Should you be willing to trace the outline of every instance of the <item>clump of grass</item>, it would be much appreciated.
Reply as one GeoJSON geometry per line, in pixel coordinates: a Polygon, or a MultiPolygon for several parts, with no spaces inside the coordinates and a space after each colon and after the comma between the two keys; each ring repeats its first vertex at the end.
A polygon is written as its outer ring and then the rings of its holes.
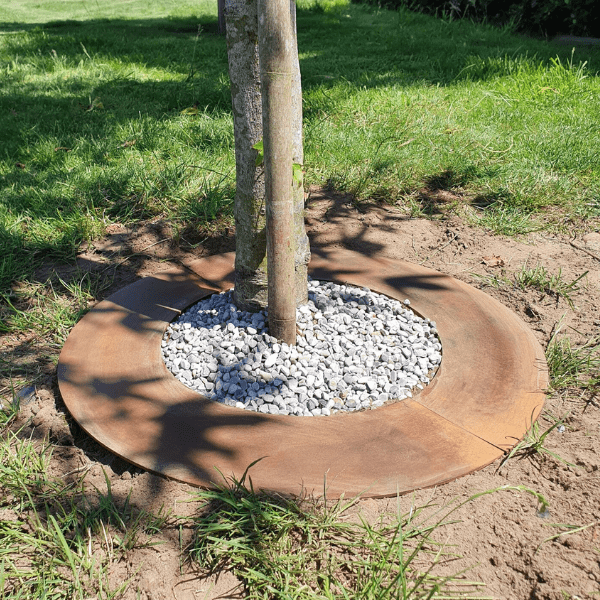
{"type": "Polygon", "coordinates": [[[478,207],[474,207],[479,209],[475,216],[475,223],[489,229],[498,234],[509,236],[525,235],[544,228],[536,218],[536,215],[531,211],[520,207],[510,206],[506,206],[500,202],[494,202],[484,208],[478,207]]]}
{"type": "Polygon", "coordinates": [[[358,524],[343,520],[343,514],[354,502],[339,502],[321,512],[314,507],[302,508],[300,504],[278,496],[255,492],[252,488],[245,488],[243,481],[232,480],[233,487],[221,487],[216,491],[200,492],[200,498],[210,504],[209,512],[197,519],[195,536],[189,555],[209,572],[228,569],[244,582],[248,599],[293,598],[299,599],[328,598],[428,598],[443,591],[449,594],[453,578],[436,577],[427,569],[419,571],[419,551],[425,551],[426,543],[436,557],[436,549],[426,532],[413,527],[408,519],[387,526],[382,524],[372,526],[362,520],[358,524]]]}
{"type": "Polygon", "coordinates": [[[161,531],[169,520],[169,515],[165,513],[162,506],[156,514],[132,506],[130,501],[131,491],[121,503],[114,498],[111,483],[106,473],[104,473],[106,488],[105,493],[97,489],[91,501],[86,494],[80,494],[78,508],[78,521],[75,526],[81,531],[91,530],[98,534],[102,529],[103,536],[112,553],[116,547],[121,554],[136,547],[144,547],[156,545],[148,537],[161,531]],[[106,532],[105,525],[113,525],[112,533],[109,538],[106,532]]]}
{"type": "MultiPolygon", "coordinates": [[[[436,541],[433,535],[437,529],[450,522],[448,517],[466,503],[461,503],[443,513],[441,519],[437,510],[427,518],[421,518],[431,506],[414,508],[407,514],[398,514],[386,522],[382,519],[372,526],[362,518],[351,520],[347,510],[358,502],[358,498],[347,501],[342,499],[332,504],[305,498],[294,501],[276,494],[255,491],[247,469],[241,479],[231,477],[213,490],[201,491],[195,496],[205,504],[195,522],[195,536],[188,550],[190,557],[208,572],[229,569],[244,582],[246,597],[253,599],[280,599],[295,598],[299,600],[370,599],[479,598],[478,589],[483,583],[465,581],[462,573],[446,577],[437,576],[434,572],[437,564],[446,557],[444,546],[436,541]]],[[[547,504],[544,498],[529,488],[506,486],[474,495],[465,502],[495,491],[509,489],[534,493],[545,511],[547,504]]]]}
{"type": "Polygon", "coordinates": [[[482,281],[486,285],[493,288],[498,289],[512,285],[511,280],[504,274],[504,270],[499,274],[488,275],[486,274],[481,274],[472,272],[471,275],[476,278],[482,281]]]}
{"type": "Polygon", "coordinates": [[[555,275],[551,273],[542,265],[538,265],[529,269],[526,262],[520,270],[514,273],[511,278],[507,276],[504,270],[499,274],[491,275],[483,275],[472,272],[472,275],[482,280],[488,285],[495,288],[509,287],[514,285],[522,290],[529,288],[535,289],[541,292],[545,295],[550,294],[558,298],[563,298],[573,310],[574,308],[572,294],[577,293],[580,289],[580,282],[588,274],[588,270],[572,281],[568,282],[564,279],[561,268],[555,275]]]}
{"type": "Polygon", "coordinates": [[[499,468],[505,465],[508,461],[514,457],[524,457],[531,458],[537,455],[541,455],[546,454],[561,462],[570,466],[575,467],[576,465],[567,461],[556,453],[548,449],[545,445],[545,441],[550,433],[564,424],[566,417],[557,419],[549,415],[546,418],[553,422],[548,428],[542,430],[538,421],[534,421],[522,440],[516,444],[500,463],[499,468]]]}
{"type": "Polygon", "coordinates": [[[568,337],[558,337],[561,327],[559,322],[547,346],[545,353],[550,375],[550,383],[552,388],[557,391],[573,388],[577,388],[585,390],[595,390],[600,388],[600,336],[593,336],[580,346],[574,348],[571,341],[568,337]]]}
{"type": "Polygon", "coordinates": [[[34,330],[39,336],[43,336],[58,347],[62,346],[70,330],[85,313],[93,302],[111,283],[109,279],[93,276],[88,273],[76,273],[73,277],[66,281],[58,277],[55,282],[50,278],[44,283],[23,283],[17,286],[9,293],[0,292],[0,332],[22,332],[34,330]]]}
{"type": "Polygon", "coordinates": [[[112,562],[121,558],[132,548],[152,544],[151,536],[164,527],[167,517],[161,511],[156,515],[134,508],[127,497],[123,503],[113,497],[109,479],[106,478],[107,492],[90,493],[85,487],[83,478],[72,483],[48,476],[48,468],[51,457],[51,446],[26,436],[23,430],[13,430],[14,422],[19,406],[14,405],[0,412],[0,509],[4,510],[0,525],[0,598],[43,598],[81,600],[92,597],[105,598],[116,598],[128,587],[129,580],[112,589],[108,583],[108,570],[112,562]]]}
{"type": "Polygon", "coordinates": [[[565,299],[571,308],[575,308],[570,294],[579,291],[579,282],[588,274],[588,270],[571,282],[566,282],[562,275],[562,269],[559,269],[558,273],[552,274],[541,264],[529,269],[525,263],[519,272],[515,273],[514,278],[515,284],[523,290],[529,287],[536,289],[545,294],[551,294],[559,298],[565,299]]]}

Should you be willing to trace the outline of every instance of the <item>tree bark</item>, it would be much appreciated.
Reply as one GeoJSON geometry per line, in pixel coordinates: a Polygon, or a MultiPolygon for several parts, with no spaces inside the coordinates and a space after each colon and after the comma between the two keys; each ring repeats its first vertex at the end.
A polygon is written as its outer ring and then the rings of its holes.
{"type": "Polygon", "coordinates": [[[292,124],[291,102],[292,90],[292,63],[293,41],[289,5],[289,0],[258,0],[259,46],[263,119],[266,212],[267,220],[268,298],[269,329],[272,336],[289,345],[296,343],[295,261],[295,250],[293,213],[292,124]]]}
{"type": "MultiPolygon", "coordinates": [[[[293,179],[294,228],[295,250],[295,280],[296,300],[297,304],[304,304],[308,301],[307,292],[307,269],[310,258],[310,248],[304,220],[305,212],[302,169],[297,169],[298,176],[293,179]]],[[[303,165],[303,158],[302,97],[301,78],[297,42],[296,7],[295,0],[290,0],[290,14],[292,34],[292,160],[294,164],[303,165]]]]}
{"type": "Polygon", "coordinates": [[[225,8],[229,71],[231,82],[232,106],[234,125],[236,168],[236,192],[234,210],[236,230],[236,250],[234,300],[239,309],[255,311],[267,306],[267,275],[264,188],[263,167],[256,164],[258,152],[252,147],[263,138],[258,42],[257,0],[226,0],[225,8]]]}
{"type": "MultiPolygon", "coordinates": [[[[236,165],[236,192],[234,209],[236,228],[236,255],[234,300],[240,309],[256,311],[266,307],[268,302],[268,291],[266,249],[266,215],[263,167],[255,165],[258,153],[252,146],[263,139],[258,42],[257,0],[225,0],[226,33],[234,126],[236,165]]],[[[295,278],[296,300],[299,305],[307,301],[307,267],[310,257],[309,244],[304,225],[304,195],[302,182],[293,181],[294,198],[295,278]]],[[[295,31],[295,1],[290,0],[290,15],[293,33],[292,83],[293,135],[293,163],[303,165],[301,82],[295,31]]]]}
{"type": "Polygon", "coordinates": [[[218,31],[220,35],[226,35],[225,10],[225,0],[218,0],[218,31]]]}

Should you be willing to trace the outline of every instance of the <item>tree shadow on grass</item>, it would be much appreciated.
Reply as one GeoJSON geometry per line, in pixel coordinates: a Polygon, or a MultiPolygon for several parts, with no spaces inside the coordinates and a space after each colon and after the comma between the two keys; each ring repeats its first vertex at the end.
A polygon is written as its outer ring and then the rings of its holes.
{"type": "MultiPolygon", "coordinates": [[[[132,160],[118,170],[112,167],[115,148],[128,153],[127,143],[143,156],[152,154],[159,165],[166,138],[160,132],[186,108],[197,107],[196,126],[190,131],[186,146],[201,152],[221,147],[224,154],[234,155],[231,135],[204,127],[202,116],[227,115],[231,112],[225,39],[216,35],[217,21],[213,16],[193,16],[185,18],[141,19],[97,19],[45,23],[26,36],[3,36],[3,54],[17,66],[24,58],[38,66],[41,81],[9,85],[0,100],[0,142],[14,167],[3,174],[0,191],[8,209],[16,213],[26,212],[31,218],[54,219],[59,228],[87,210],[104,209],[115,218],[150,215],[140,197],[160,197],[162,181],[144,188],[145,165],[136,166],[132,160]],[[77,177],[72,172],[73,159],[83,161],[93,175],[77,177]],[[155,68],[161,75],[149,81],[139,74],[139,66],[155,68]],[[65,80],[49,83],[43,78],[66,68],[70,74],[65,80]],[[146,120],[138,133],[124,133],[142,118],[146,120]],[[91,72],[77,76],[79,64],[93,67],[91,72]],[[77,198],[66,189],[71,185],[77,187],[77,198]]],[[[462,77],[488,77],[483,69],[474,74],[464,70],[474,56],[481,58],[509,54],[516,60],[528,54],[520,48],[521,39],[466,23],[449,23],[405,11],[385,13],[385,19],[372,7],[360,8],[373,22],[300,10],[298,14],[305,120],[307,131],[341,100],[359,93],[362,89],[382,86],[407,87],[451,84],[462,77]]],[[[216,169],[214,165],[182,165],[165,176],[165,186],[173,178],[185,178],[192,168],[216,169]]],[[[565,62],[571,57],[567,50],[540,44],[540,60],[565,52],[565,62]]],[[[45,252],[73,251],[73,241],[51,241],[45,252]]],[[[25,31],[31,26],[23,23],[2,23],[0,31],[25,31]]],[[[69,225],[70,233],[79,235],[78,226],[69,225]]],[[[160,180],[161,172],[152,172],[160,180]]]]}

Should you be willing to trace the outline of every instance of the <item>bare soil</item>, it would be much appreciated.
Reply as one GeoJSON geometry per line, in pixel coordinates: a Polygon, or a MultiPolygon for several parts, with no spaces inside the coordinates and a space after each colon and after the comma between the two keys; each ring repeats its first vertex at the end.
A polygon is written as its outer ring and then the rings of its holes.
{"type": "MultiPolygon", "coordinates": [[[[467,569],[467,580],[484,582],[483,596],[506,600],[519,599],[562,600],[566,598],[600,598],[600,398],[578,388],[548,395],[544,414],[564,419],[565,431],[556,429],[545,440],[545,447],[560,456],[566,463],[544,453],[520,454],[503,464],[495,463],[482,470],[435,489],[420,490],[398,499],[361,499],[357,507],[368,521],[390,513],[431,502],[440,506],[460,503],[476,493],[505,486],[525,486],[544,495],[549,503],[548,513],[540,515],[536,498],[525,492],[503,490],[479,498],[457,510],[438,534],[450,553],[441,563],[437,571],[448,574],[467,569]]],[[[600,334],[600,223],[592,223],[575,237],[541,231],[516,240],[469,226],[465,219],[449,211],[438,220],[414,219],[394,207],[374,205],[355,206],[348,198],[313,189],[306,218],[313,249],[342,246],[374,255],[400,258],[444,272],[485,291],[513,310],[533,331],[544,349],[562,319],[562,329],[576,346],[600,334]],[[542,266],[568,283],[587,272],[572,295],[573,309],[565,299],[530,288],[522,289],[514,284],[489,285],[490,278],[509,279],[524,266],[542,266]]],[[[55,369],[60,346],[46,339],[25,335],[3,337],[0,357],[36,378],[35,392],[23,398],[19,422],[27,427],[23,433],[43,440],[46,435],[54,448],[49,473],[67,480],[83,476],[91,493],[106,491],[104,472],[108,475],[114,496],[122,501],[129,495],[134,507],[171,512],[170,524],[152,539],[159,545],[131,550],[110,567],[113,585],[132,578],[124,598],[189,600],[201,598],[244,598],[243,588],[230,572],[202,580],[191,565],[183,563],[181,549],[192,539],[189,523],[181,527],[175,516],[191,516],[199,507],[192,501],[193,488],[135,468],[97,444],[82,431],[66,411],[57,387],[55,369]]],[[[106,238],[82,247],[75,265],[48,264],[36,274],[40,283],[59,275],[64,279],[90,272],[104,287],[97,301],[141,277],[199,257],[234,249],[233,231],[207,233],[177,232],[165,221],[147,222],[134,230],[111,224],[106,238]]],[[[0,398],[8,400],[8,381],[0,382],[0,398]]],[[[550,417],[541,420],[541,431],[553,424],[550,417]]]]}

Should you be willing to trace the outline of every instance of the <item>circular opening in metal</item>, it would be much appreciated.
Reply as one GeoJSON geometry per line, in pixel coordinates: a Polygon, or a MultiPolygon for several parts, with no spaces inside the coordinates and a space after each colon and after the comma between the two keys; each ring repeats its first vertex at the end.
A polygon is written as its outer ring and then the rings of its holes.
{"type": "Polygon", "coordinates": [[[309,280],[308,303],[297,308],[297,342],[295,346],[281,344],[269,334],[267,312],[250,313],[238,310],[233,303],[231,290],[205,298],[188,308],[167,328],[161,344],[163,358],[167,367],[184,385],[222,404],[261,413],[301,416],[328,416],[336,413],[370,410],[411,397],[431,381],[441,363],[441,345],[434,322],[415,313],[409,306],[409,299],[402,302],[366,288],[326,281],[309,280]]]}

